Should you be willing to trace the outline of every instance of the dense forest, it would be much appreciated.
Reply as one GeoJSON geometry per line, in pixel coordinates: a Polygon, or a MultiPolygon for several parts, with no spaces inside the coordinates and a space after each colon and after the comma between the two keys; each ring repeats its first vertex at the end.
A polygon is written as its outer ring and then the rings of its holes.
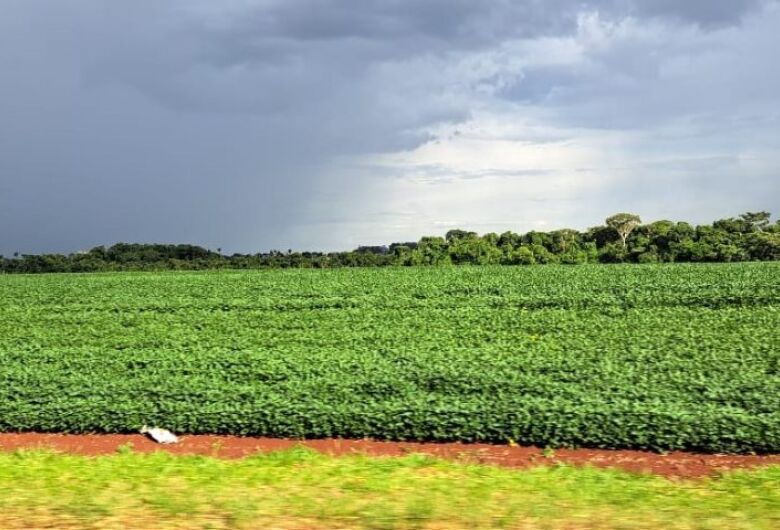
{"type": "Polygon", "coordinates": [[[547,232],[532,231],[521,235],[513,232],[479,234],[459,229],[451,230],[443,237],[427,236],[416,242],[394,243],[387,246],[366,246],[344,252],[300,252],[275,250],[253,254],[222,255],[221,249],[213,251],[198,246],[183,244],[136,244],[118,243],[108,248],[100,246],[87,251],[69,254],[15,255],[10,258],[0,256],[0,273],[87,272],[137,270],[171,270],[289,268],[373,267],[380,266],[430,266],[456,264],[498,264],[511,265],[605,263],[720,262],[780,260],[780,219],[772,224],[769,212],[749,212],[734,218],[721,219],[709,225],[692,226],[688,223],[663,220],[643,225],[637,215],[622,213],[608,217],[604,225],[591,228],[583,232],[572,229],[563,229],[547,232]]]}

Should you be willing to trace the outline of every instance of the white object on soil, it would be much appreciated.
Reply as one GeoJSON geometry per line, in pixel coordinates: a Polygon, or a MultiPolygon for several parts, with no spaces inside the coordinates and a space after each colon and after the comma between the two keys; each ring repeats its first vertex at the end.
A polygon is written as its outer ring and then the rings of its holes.
{"type": "Polygon", "coordinates": [[[146,434],[156,442],[163,444],[178,443],[179,440],[177,436],[168,430],[156,427],[148,428],[145,424],[140,431],[141,434],[146,434]]]}

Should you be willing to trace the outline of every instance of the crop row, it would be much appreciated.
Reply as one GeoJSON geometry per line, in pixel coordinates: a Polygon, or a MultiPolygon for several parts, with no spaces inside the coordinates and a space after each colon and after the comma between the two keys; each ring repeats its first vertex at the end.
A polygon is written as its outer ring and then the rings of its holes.
{"type": "Polygon", "coordinates": [[[153,422],[180,432],[307,437],[340,436],[408,440],[512,441],[537,444],[743,452],[780,452],[780,263],[723,265],[604,266],[526,268],[492,267],[425,269],[351,269],[332,271],[288,271],[20,276],[0,277],[0,431],[128,432],[153,422]]]}

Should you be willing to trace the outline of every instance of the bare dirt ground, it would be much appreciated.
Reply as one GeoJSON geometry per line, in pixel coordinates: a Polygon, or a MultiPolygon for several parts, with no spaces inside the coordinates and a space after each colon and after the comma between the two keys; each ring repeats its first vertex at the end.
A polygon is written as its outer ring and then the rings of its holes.
{"type": "Polygon", "coordinates": [[[177,445],[159,445],[141,435],[76,435],[37,433],[0,433],[0,451],[45,447],[64,452],[91,456],[116,453],[120,447],[130,445],[135,452],[167,451],[174,454],[205,455],[223,458],[239,458],[260,452],[267,452],[285,449],[300,445],[331,455],[360,454],[375,456],[400,456],[412,453],[425,454],[445,459],[498,465],[515,468],[525,468],[562,463],[580,466],[612,467],[634,472],[647,472],[663,476],[686,478],[713,475],[722,471],[773,464],[780,465],[780,455],[720,455],[674,452],[663,454],[640,451],[583,449],[546,451],[536,447],[479,444],[391,442],[360,440],[327,439],[321,440],[300,440],[204,435],[183,435],[177,445]]]}

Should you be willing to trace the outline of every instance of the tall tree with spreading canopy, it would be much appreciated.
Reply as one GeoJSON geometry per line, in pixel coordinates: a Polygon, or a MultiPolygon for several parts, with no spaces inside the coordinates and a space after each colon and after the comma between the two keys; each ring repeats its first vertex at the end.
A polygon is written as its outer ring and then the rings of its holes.
{"type": "Polygon", "coordinates": [[[765,211],[758,212],[748,212],[740,216],[743,221],[748,224],[752,231],[763,231],[769,226],[771,214],[765,211]]]}
{"type": "Polygon", "coordinates": [[[623,247],[626,248],[626,240],[632,231],[641,224],[641,220],[638,215],[627,213],[618,213],[607,218],[605,222],[607,226],[615,230],[621,238],[623,247]]]}

